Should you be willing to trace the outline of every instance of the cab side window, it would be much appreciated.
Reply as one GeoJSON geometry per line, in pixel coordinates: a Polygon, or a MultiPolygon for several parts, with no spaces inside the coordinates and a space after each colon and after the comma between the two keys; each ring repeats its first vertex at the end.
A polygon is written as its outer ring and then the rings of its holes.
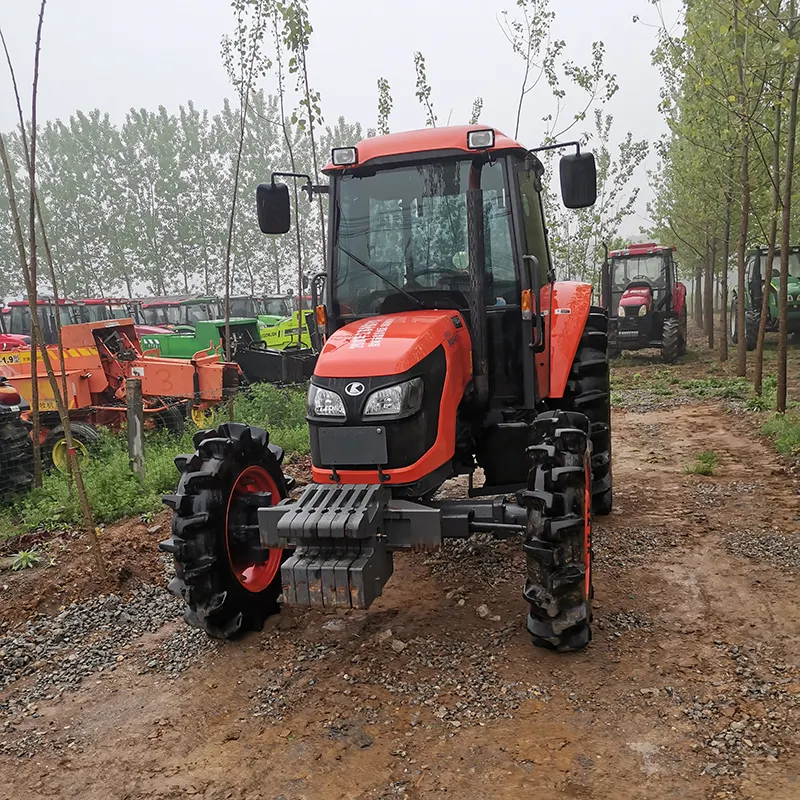
{"type": "Polygon", "coordinates": [[[525,254],[535,256],[538,262],[537,270],[539,286],[546,285],[549,266],[546,243],[546,237],[542,214],[540,193],[536,190],[536,174],[529,163],[520,163],[516,169],[519,187],[525,249],[525,254]]]}

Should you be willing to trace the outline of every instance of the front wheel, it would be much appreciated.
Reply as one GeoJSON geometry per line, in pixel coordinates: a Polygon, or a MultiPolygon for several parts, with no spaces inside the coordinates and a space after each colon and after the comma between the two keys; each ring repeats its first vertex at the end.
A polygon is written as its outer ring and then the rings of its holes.
{"type": "Polygon", "coordinates": [[[287,487],[280,466],[284,451],[270,443],[266,430],[235,423],[226,423],[213,430],[199,431],[194,438],[196,453],[174,459],[182,476],[176,494],[164,496],[164,502],[173,509],[172,537],[159,545],[160,550],[174,555],[176,576],[170,584],[170,591],[187,603],[184,617],[190,625],[201,629],[214,638],[231,639],[248,630],[259,630],[268,616],[278,611],[277,599],[281,591],[280,570],[283,554],[281,549],[263,550],[260,545],[257,514],[258,508],[276,504],[287,496],[287,487]]]}
{"type": "Polygon", "coordinates": [[[760,325],[760,312],[748,309],[745,315],[745,333],[746,349],[749,351],[754,351],[757,345],[759,325],[760,325]]]}
{"type": "Polygon", "coordinates": [[[527,626],[535,645],[563,652],[579,650],[591,641],[592,556],[591,463],[590,423],[585,415],[573,412],[553,411],[539,415],[533,423],[539,444],[529,448],[531,463],[528,488],[521,498],[527,509],[527,529],[524,547],[527,564],[527,576],[524,595],[530,606],[527,626]]]}
{"type": "Polygon", "coordinates": [[[730,339],[733,344],[738,344],[738,301],[736,297],[734,297],[731,302],[730,315],[730,339]]]}
{"type": "Polygon", "coordinates": [[[664,320],[662,331],[662,342],[661,351],[662,359],[666,364],[671,364],[676,362],[680,354],[681,349],[680,340],[680,322],[676,317],[671,317],[664,320]]]}
{"type": "Polygon", "coordinates": [[[680,330],[679,334],[680,338],[679,347],[679,356],[685,356],[687,351],[688,330],[686,306],[684,303],[680,318],[680,330]]]}

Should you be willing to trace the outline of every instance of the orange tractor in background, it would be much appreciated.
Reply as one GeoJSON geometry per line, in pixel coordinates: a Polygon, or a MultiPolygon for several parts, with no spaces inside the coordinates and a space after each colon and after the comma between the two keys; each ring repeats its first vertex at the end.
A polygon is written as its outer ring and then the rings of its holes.
{"type": "MultiPolygon", "coordinates": [[[[67,399],[73,436],[83,449],[99,439],[97,426],[120,427],[126,416],[126,378],[141,378],[146,424],[180,434],[184,426],[187,402],[200,413],[230,397],[238,389],[240,372],[238,365],[220,362],[219,353],[213,350],[196,354],[193,359],[169,359],[150,356],[142,350],[132,318],[102,322],[66,325],[60,331],[64,359],[67,399]]],[[[65,434],[58,418],[56,402],[43,362],[39,358],[35,378],[38,384],[42,429],[42,443],[57,467],[66,465],[65,434]]],[[[0,376],[5,376],[22,397],[29,401],[32,393],[31,354],[29,348],[0,352],[0,376]]],[[[48,349],[59,387],[63,386],[58,345],[51,345],[48,349]]]]}
{"type": "MultiPolygon", "coordinates": [[[[320,187],[304,176],[307,195],[329,195],[327,276],[315,318],[324,342],[306,398],[314,480],[296,501],[285,500],[290,483],[280,469],[283,452],[265,430],[232,423],[196,435],[197,452],[175,459],[182,476],[176,493],[164,499],[173,510],[172,536],[160,546],[177,561],[172,591],[186,601],[186,621],[217,637],[232,637],[259,626],[278,604],[365,609],[380,595],[393,570],[392,552],[438,550],[445,540],[484,532],[522,537],[528,568],[523,595],[529,607],[527,626],[536,645],[563,651],[582,649],[590,640],[592,585],[592,515],[610,512],[612,500],[607,313],[593,304],[590,284],[556,281],[548,245],[542,199],[543,165],[535,152],[490,127],[432,128],[367,139],[352,147],[334,149],[325,171],[331,183],[320,187]],[[437,494],[444,482],[457,475],[469,476],[469,496],[455,500],[437,494]]],[[[568,208],[590,207],[596,200],[595,158],[572,142],[575,152],[560,159],[561,193],[568,208]]],[[[291,224],[290,191],[274,172],[271,182],[257,187],[259,225],[266,234],[286,234],[291,224]]]]}

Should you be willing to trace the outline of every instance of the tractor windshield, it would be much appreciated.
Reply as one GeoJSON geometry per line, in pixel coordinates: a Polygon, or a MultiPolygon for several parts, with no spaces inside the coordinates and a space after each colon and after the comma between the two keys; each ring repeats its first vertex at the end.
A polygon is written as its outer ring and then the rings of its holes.
{"type": "Polygon", "coordinates": [[[282,297],[278,298],[266,298],[264,301],[266,315],[283,317],[284,316],[291,316],[291,310],[286,298],[282,297]]]}
{"type": "MultiPolygon", "coordinates": [[[[339,208],[334,267],[334,295],[341,316],[377,314],[386,296],[399,294],[391,285],[413,293],[424,302],[431,290],[447,292],[460,304],[469,293],[467,213],[467,193],[472,163],[470,159],[423,164],[382,170],[364,176],[346,175],[341,178],[338,194],[339,208]],[[367,263],[375,272],[365,268],[357,259],[367,263]]],[[[503,161],[485,164],[480,172],[484,214],[485,264],[487,280],[487,297],[499,304],[518,303],[510,224],[511,210],[506,186],[503,161]]]]}
{"type": "Polygon", "coordinates": [[[663,254],[620,257],[613,258],[611,263],[612,277],[612,290],[623,291],[632,281],[647,281],[655,288],[665,288],[666,272],[663,254]]]}
{"type": "MultiPolygon", "coordinates": [[[[31,317],[28,305],[11,306],[9,323],[9,333],[25,335],[31,335],[31,317]]],[[[51,344],[57,342],[57,329],[54,312],[56,308],[52,305],[38,304],[38,314],[45,342],[51,344]]],[[[73,324],[77,321],[73,314],[72,307],[64,306],[59,306],[60,326],[73,324]]]]}
{"type": "Polygon", "coordinates": [[[231,317],[249,318],[257,316],[254,298],[231,298],[230,303],[230,313],[231,317]]]}
{"type": "MultiPolygon", "coordinates": [[[[790,252],[788,262],[788,272],[791,277],[800,280],[800,252],[790,252]]],[[[780,254],[776,254],[773,259],[772,278],[779,278],[780,274],[780,254]]],[[[766,253],[761,257],[762,275],[764,266],[767,260],[766,253]]]]}
{"type": "Polygon", "coordinates": [[[183,324],[182,316],[180,307],[176,305],[167,305],[143,308],[143,313],[146,324],[155,326],[174,325],[178,325],[183,324]]]}

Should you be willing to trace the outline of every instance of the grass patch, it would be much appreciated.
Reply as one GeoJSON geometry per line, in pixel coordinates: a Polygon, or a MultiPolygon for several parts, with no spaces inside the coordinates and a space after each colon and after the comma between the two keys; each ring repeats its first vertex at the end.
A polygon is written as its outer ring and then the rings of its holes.
{"type": "MultiPolygon", "coordinates": [[[[145,451],[146,479],[144,488],[130,470],[125,435],[106,431],[83,464],[83,478],[97,524],[111,523],[125,517],[137,515],[148,516],[162,508],[161,495],[174,489],[179,475],[173,462],[176,455],[195,451],[192,439],[195,429],[190,425],[181,437],[170,436],[165,432],[150,431],[146,434],[145,451]]],[[[235,401],[234,414],[237,421],[266,428],[270,433],[270,440],[284,449],[288,455],[310,453],[309,437],[305,417],[305,389],[281,388],[261,383],[240,396],[235,401]]],[[[0,545],[30,531],[63,529],[79,524],[82,518],[76,494],[64,474],[54,471],[44,475],[43,485],[14,500],[10,506],[0,511],[0,545]]],[[[217,425],[227,420],[227,409],[219,408],[210,424],[217,425]]]]}
{"type": "Polygon", "coordinates": [[[762,425],[761,432],[772,440],[776,449],[783,455],[794,456],[800,455],[800,410],[792,409],[783,414],[775,413],[762,425]]]}
{"type": "Polygon", "coordinates": [[[695,461],[691,464],[684,465],[683,472],[687,474],[710,476],[714,475],[715,470],[719,463],[718,455],[712,451],[704,451],[696,456],[695,461]]]}

